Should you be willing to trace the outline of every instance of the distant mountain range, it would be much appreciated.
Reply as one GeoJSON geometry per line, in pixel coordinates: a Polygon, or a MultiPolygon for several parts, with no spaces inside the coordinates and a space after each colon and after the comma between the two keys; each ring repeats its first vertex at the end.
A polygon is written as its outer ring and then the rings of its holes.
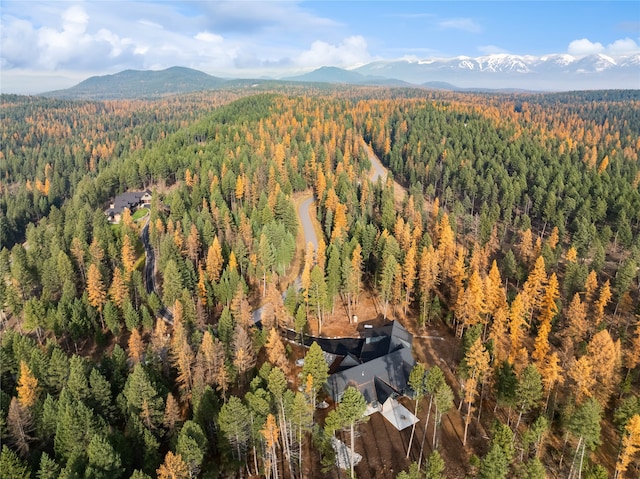
{"type": "Polygon", "coordinates": [[[478,57],[460,57],[439,59],[383,61],[370,63],[353,70],[366,76],[391,77],[415,84],[423,84],[428,81],[447,82],[463,88],[550,90],[602,89],[640,89],[640,54],[622,56],[615,58],[602,54],[597,54],[580,57],[563,54],[540,56],[525,56],[505,54],[495,54],[478,57]]]}
{"type": "MultiPolygon", "coordinates": [[[[508,90],[558,91],[571,90],[619,89],[640,89],[640,54],[613,57],[602,54],[577,57],[566,54],[539,56],[525,56],[505,54],[496,54],[478,57],[461,57],[437,59],[377,61],[350,70],[334,67],[323,67],[308,73],[281,78],[278,82],[302,82],[417,87],[452,90],[508,90]]],[[[92,77],[69,89],[43,93],[43,96],[65,98],[86,99],[151,98],[165,95],[245,85],[252,82],[263,83],[275,80],[233,80],[212,76],[200,71],[182,67],[174,67],[161,71],[145,71],[127,70],[111,75],[92,77]]]]}

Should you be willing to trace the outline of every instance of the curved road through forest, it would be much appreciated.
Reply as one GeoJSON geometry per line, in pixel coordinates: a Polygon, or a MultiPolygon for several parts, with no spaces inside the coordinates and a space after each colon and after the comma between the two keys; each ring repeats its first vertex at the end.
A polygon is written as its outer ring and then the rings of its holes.
{"type": "Polygon", "coordinates": [[[305,242],[305,251],[307,246],[310,242],[316,251],[318,247],[318,240],[312,219],[309,211],[314,201],[314,198],[311,194],[303,200],[299,205],[297,211],[298,217],[302,226],[305,242]]]}
{"type": "MultiPolygon", "coordinates": [[[[384,183],[387,178],[388,170],[381,162],[369,144],[363,139],[362,142],[371,164],[370,174],[369,176],[372,182],[377,182],[380,178],[384,183]]],[[[404,198],[406,194],[406,190],[398,182],[394,180],[394,195],[397,202],[401,202],[404,198]]]]}
{"type": "MultiPolygon", "coordinates": [[[[157,292],[156,277],[156,263],[154,250],[149,241],[149,228],[150,212],[147,213],[145,223],[141,231],[140,236],[145,249],[144,282],[148,294],[155,292],[159,299],[161,299],[157,292]]],[[[173,326],[173,313],[162,303],[157,313],[158,317],[162,319],[169,324],[173,326]]]]}

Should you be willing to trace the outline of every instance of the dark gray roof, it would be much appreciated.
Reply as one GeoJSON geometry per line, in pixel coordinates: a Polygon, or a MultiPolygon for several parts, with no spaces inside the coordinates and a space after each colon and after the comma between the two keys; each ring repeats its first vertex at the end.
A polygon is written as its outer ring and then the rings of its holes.
{"type": "Polygon", "coordinates": [[[147,189],[148,190],[142,191],[126,192],[120,195],[116,196],[113,203],[113,207],[111,207],[105,211],[106,214],[111,216],[122,213],[125,208],[133,209],[134,207],[139,205],[142,199],[145,194],[151,195],[151,191],[147,189]]]}
{"type": "Polygon", "coordinates": [[[389,395],[383,398],[377,397],[381,387],[376,388],[376,380],[381,381],[398,394],[403,394],[407,387],[409,374],[415,362],[410,349],[402,347],[397,350],[356,366],[334,374],[329,377],[328,382],[329,391],[334,401],[338,401],[343,391],[349,386],[357,387],[364,396],[368,403],[378,402],[382,403],[389,395]]]}

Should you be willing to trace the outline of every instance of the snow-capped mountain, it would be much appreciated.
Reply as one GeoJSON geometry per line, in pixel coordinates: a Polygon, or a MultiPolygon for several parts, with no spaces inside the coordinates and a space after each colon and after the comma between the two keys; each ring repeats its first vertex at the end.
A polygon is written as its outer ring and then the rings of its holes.
{"type": "Polygon", "coordinates": [[[503,53],[476,57],[438,58],[415,60],[377,61],[352,70],[365,75],[392,78],[416,84],[422,84],[428,82],[447,82],[466,88],[518,88],[538,90],[596,89],[607,88],[640,88],[640,54],[614,57],[599,53],[581,57],[564,54],[554,54],[542,56],[516,55],[503,53]]]}

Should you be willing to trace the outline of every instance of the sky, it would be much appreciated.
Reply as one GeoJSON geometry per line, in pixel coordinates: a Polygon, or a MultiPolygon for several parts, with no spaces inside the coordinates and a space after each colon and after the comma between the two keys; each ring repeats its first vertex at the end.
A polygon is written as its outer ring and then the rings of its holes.
{"type": "Polygon", "coordinates": [[[322,66],[353,67],[379,60],[466,56],[474,57],[496,53],[507,53],[536,56],[559,53],[583,56],[592,53],[603,53],[613,56],[640,52],[640,2],[636,1],[467,1],[247,1],[187,1],[147,0],[70,1],[0,0],[0,93],[35,93],[70,87],[91,76],[116,73],[125,69],[156,70],[177,66],[194,68],[216,76],[241,78],[280,77],[309,71],[322,66]]]}

